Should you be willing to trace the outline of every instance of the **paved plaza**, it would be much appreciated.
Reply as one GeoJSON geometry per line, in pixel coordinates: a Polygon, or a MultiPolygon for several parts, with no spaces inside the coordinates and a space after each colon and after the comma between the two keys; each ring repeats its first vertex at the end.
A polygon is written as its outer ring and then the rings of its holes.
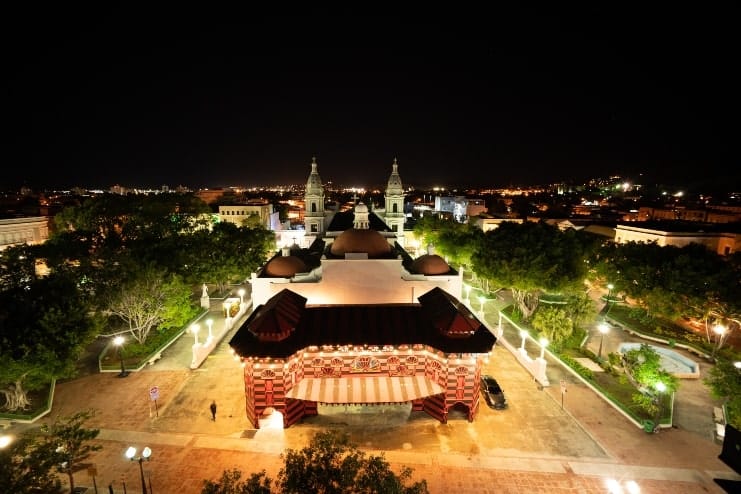
{"type": "MultiPolygon", "coordinates": [[[[95,482],[100,492],[106,492],[110,484],[114,492],[141,493],[139,464],[127,461],[122,453],[128,446],[151,447],[153,455],[143,466],[154,493],[199,494],[205,479],[216,479],[224,469],[238,468],[247,473],[264,470],[273,478],[277,476],[285,448],[302,448],[316,431],[329,428],[347,431],[354,442],[369,453],[384,455],[394,467],[413,467],[415,479],[426,479],[431,493],[607,493],[607,479],[637,482],[643,493],[723,493],[712,478],[740,478],[717,458],[721,448],[700,420],[681,419],[691,425],[648,434],[633,425],[600,398],[553,363],[548,364],[551,387],[541,388],[504,347],[497,344],[485,371],[498,379],[507,397],[509,408],[499,412],[483,405],[473,424],[452,413],[446,425],[421,412],[411,412],[409,406],[322,406],[319,414],[285,430],[253,429],[245,416],[244,386],[241,369],[228,352],[229,333],[199,369],[190,371],[192,337],[185,335],[153,365],[124,379],[112,374],[92,373],[57,385],[53,409],[45,421],[86,408],[97,410],[89,425],[102,429],[98,441],[104,448],[91,459],[97,470],[95,482]],[[157,385],[161,393],[156,410],[149,398],[149,387],[157,385]],[[567,381],[568,390],[562,406],[559,380],[567,381]],[[212,422],[209,406],[213,399],[218,405],[216,420],[212,422]]],[[[76,474],[77,485],[93,487],[93,480],[85,469],[76,474]]],[[[677,414],[704,415],[702,403],[687,411],[678,406],[677,414]]],[[[220,305],[214,302],[211,315],[219,325],[220,305]]],[[[703,386],[694,381],[692,393],[702,393],[703,386]]],[[[486,321],[495,326],[494,306],[486,321]]],[[[710,408],[707,421],[712,424],[710,408]]]]}

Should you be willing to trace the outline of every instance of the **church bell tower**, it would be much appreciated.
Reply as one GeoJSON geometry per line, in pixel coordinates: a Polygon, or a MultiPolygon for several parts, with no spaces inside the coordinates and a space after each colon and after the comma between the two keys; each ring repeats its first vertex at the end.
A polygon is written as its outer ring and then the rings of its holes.
{"type": "Polygon", "coordinates": [[[305,191],[305,207],[304,222],[306,235],[312,235],[316,236],[324,233],[325,229],[324,190],[318,172],[316,158],[312,157],[312,168],[307,183],[305,191]]]}
{"type": "Polygon", "coordinates": [[[385,212],[384,219],[386,224],[397,232],[397,237],[401,238],[403,234],[403,229],[405,221],[404,204],[404,193],[400,176],[399,177],[397,159],[395,158],[393,162],[391,175],[390,175],[385,193],[385,212]]]}

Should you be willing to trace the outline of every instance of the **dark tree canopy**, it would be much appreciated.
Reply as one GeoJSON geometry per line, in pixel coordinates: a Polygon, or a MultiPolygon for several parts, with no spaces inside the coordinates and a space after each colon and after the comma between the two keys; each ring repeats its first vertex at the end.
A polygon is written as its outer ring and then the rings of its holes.
{"type": "Polygon", "coordinates": [[[521,224],[506,221],[496,229],[486,233],[472,257],[473,269],[480,276],[488,279],[498,286],[510,288],[525,319],[529,318],[537,307],[538,297],[541,292],[559,293],[574,293],[582,290],[587,271],[586,256],[590,242],[574,230],[561,231],[557,228],[543,223],[528,222],[521,224]]]}

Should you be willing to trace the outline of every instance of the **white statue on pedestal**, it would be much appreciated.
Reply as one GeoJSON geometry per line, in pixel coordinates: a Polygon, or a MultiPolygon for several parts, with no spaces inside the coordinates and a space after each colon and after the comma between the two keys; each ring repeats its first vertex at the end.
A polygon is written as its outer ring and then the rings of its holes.
{"type": "Polygon", "coordinates": [[[202,297],[208,297],[208,288],[206,284],[204,283],[202,287],[202,297]]]}

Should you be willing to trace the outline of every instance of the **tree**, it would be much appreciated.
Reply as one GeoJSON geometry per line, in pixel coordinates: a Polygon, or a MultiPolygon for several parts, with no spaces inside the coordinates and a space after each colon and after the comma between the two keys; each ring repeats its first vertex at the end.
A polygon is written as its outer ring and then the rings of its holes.
{"type": "Polygon", "coordinates": [[[176,275],[167,275],[161,270],[151,265],[143,267],[140,273],[131,273],[132,278],[121,285],[113,295],[108,305],[108,313],[117,316],[127,324],[129,331],[137,342],[144,344],[151,330],[155,328],[166,328],[183,325],[191,318],[194,313],[190,299],[192,290],[176,275]]]}
{"type": "Polygon", "coordinates": [[[406,485],[411,477],[412,470],[405,467],[399,475],[394,474],[383,456],[368,456],[350,443],[348,434],[335,431],[324,431],[316,434],[311,440],[309,445],[301,450],[287,450],[282,456],[285,464],[279,473],[278,482],[282,492],[288,494],[309,492],[323,494],[343,493],[382,494],[392,494],[399,493],[409,494],[428,493],[426,481],[415,482],[411,485],[406,485]]]}
{"type": "Polygon", "coordinates": [[[85,422],[94,415],[94,411],[88,410],[79,412],[73,415],[56,419],[51,425],[44,425],[41,429],[45,434],[44,440],[47,446],[53,447],[56,455],[55,460],[55,468],[60,472],[68,475],[70,486],[70,493],[74,494],[74,473],[78,468],[81,462],[88,458],[91,452],[101,450],[102,446],[89,443],[99,435],[99,429],[92,429],[84,427],[85,422]]]}
{"type": "Polygon", "coordinates": [[[54,472],[57,462],[56,448],[41,439],[37,432],[29,432],[17,438],[5,448],[0,450],[0,492],[20,494],[39,494],[55,492],[59,492],[61,485],[58,478],[54,472]]]}
{"type": "Polygon", "coordinates": [[[553,346],[558,347],[572,335],[574,326],[566,311],[562,308],[555,306],[545,306],[541,305],[536,312],[531,322],[533,328],[539,331],[553,346]]]}
{"type": "Polygon", "coordinates": [[[724,358],[719,358],[714,365],[710,369],[707,377],[705,378],[704,383],[709,386],[713,395],[717,398],[725,400],[727,412],[728,410],[727,422],[741,430],[741,369],[734,366],[734,361],[724,358]]]}
{"type": "Polygon", "coordinates": [[[81,295],[74,280],[64,274],[54,273],[47,277],[36,280],[26,287],[16,287],[0,292],[0,363],[0,392],[5,398],[4,408],[13,411],[25,410],[29,405],[28,392],[49,384],[54,379],[73,375],[76,362],[83,349],[98,332],[101,322],[89,313],[89,306],[81,295]]]}
{"type": "Polygon", "coordinates": [[[222,472],[222,477],[217,481],[205,480],[201,494],[270,494],[272,480],[269,478],[264,470],[258,473],[254,473],[244,481],[241,480],[242,476],[241,471],[235,469],[222,472]]]}
{"type": "Polygon", "coordinates": [[[497,228],[485,234],[472,258],[473,270],[480,276],[486,277],[499,286],[510,288],[518,308],[524,320],[528,320],[537,309],[540,293],[545,291],[553,293],[574,293],[582,290],[586,272],[585,253],[589,242],[583,239],[580,234],[572,230],[561,232],[558,228],[542,223],[529,222],[524,224],[504,223],[497,228]]]}
{"type": "Polygon", "coordinates": [[[660,398],[663,393],[670,394],[676,391],[678,384],[678,379],[661,368],[660,355],[650,346],[642,343],[639,348],[626,352],[623,358],[626,375],[631,382],[641,393],[633,394],[633,402],[649,414],[654,416],[655,422],[660,412],[660,398]],[[663,390],[658,386],[663,385],[663,390]]]}
{"type": "Polygon", "coordinates": [[[216,284],[220,292],[225,291],[227,283],[240,282],[248,277],[266,261],[268,253],[275,250],[275,236],[273,232],[264,228],[252,228],[238,227],[234,224],[225,222],[215,225],[211,232],[202,231],[197,233],[188,239],[191,246],[190,251],[197,253],[197,257],[190,256],[189,271],[194,278],[188,281],[200,283],[206,281],[216,284]]]}

